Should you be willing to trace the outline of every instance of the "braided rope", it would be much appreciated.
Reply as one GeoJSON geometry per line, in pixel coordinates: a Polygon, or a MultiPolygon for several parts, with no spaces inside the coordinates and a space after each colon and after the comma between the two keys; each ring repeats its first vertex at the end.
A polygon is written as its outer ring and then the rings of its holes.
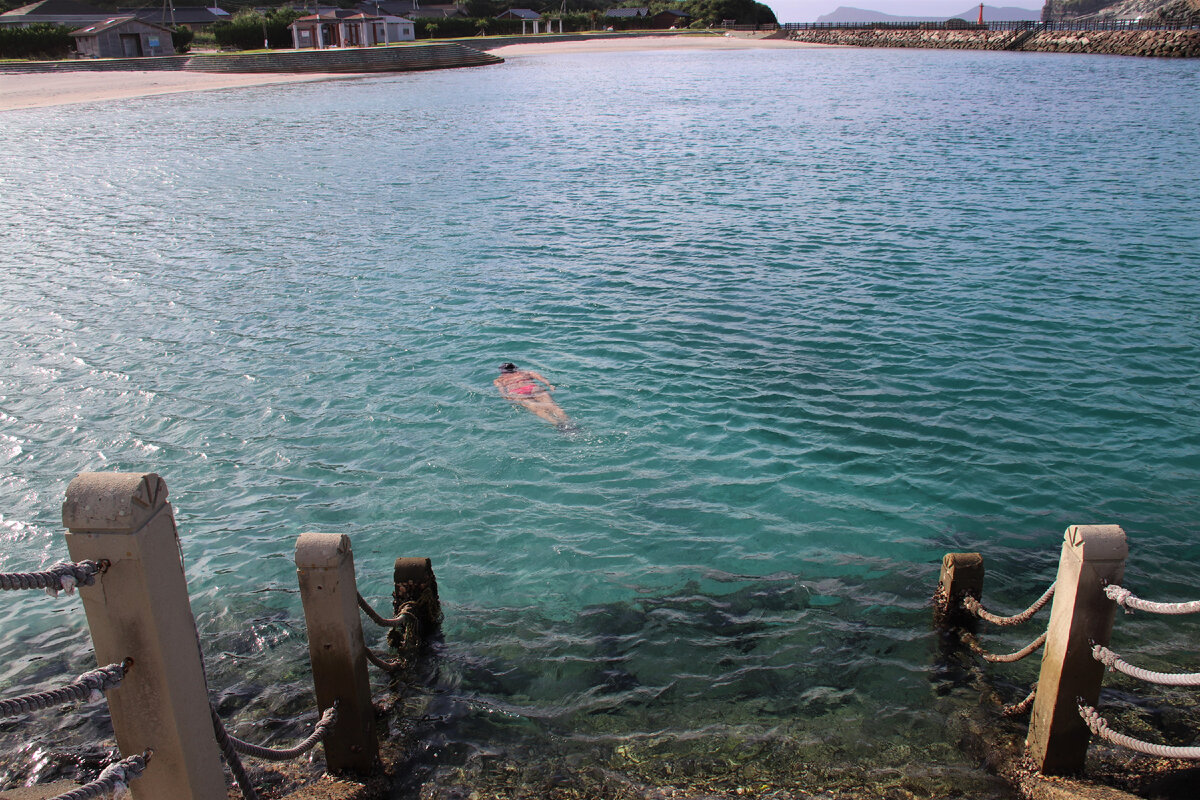
{"type": "Polygon", "coordinates": [[[25,713],[71,702],[79,702],[102,699],[101,692],[119,686],[132,663],[130,658],[119,664],[113,664],[83,673],[72,683],[56,689],[3,700],[0,700],[0,718],[12,717],[25,713]]]}
{"type": "Polygon", "coordinates": [[[975,637],[968,633],[964,632],[960,635],[962,640],[971,651],[991,663],[1013,663],[1024,659],[1044,645],[1048,632],[1044,632],[1027,646],[1013,653],[1002,655],[992,654],[980,645],[975,637]]]}
{"type": "Polygon", "coordinates": [[[379,626],[392,628],[407,627],[418,623],[418,619],[415,613],[416,603],[408,602],[402,605],[395,617],[391,618],[384,618],[373,609],[360,593],[358,596],[358,606],[379,626]]]}
{"type": "Polygon", "coordinates": [[[996,655],[988,653],[983,654],[983,658],[992,663],[1013,663],[1022,660],[1038,650],[1045,644],[1047,638],[1048,632],[1043,632],[1042,634],[1019,651],[1004,655],[996,655]]]}
{"type": "Polygon", "coordinates": [[[1152,744],[1112,731],[1106,722],[1095,709],[1085,704],[1080,697],[1077,701],[1079,713],[1093,734],[1099,736],[1112,744],[1127,748],[1143,754],[1163,758],[1190,759],[1200,759],[1200,747],[1180,747],[1152,744]]]}
{"type": "Polygon", "coordinates": [[[1195,601],[1180,603],[1160,603],[1143,600],[1137,597],[1129,590],[1117,585],[1110,585],[1105,588],[1105,595],[1130,613],[1132,609],[1153,613],[1168,615],[1178,615],[1200,613],[1200,601],[1195,601]]]}
{"type": "Polygon", "coordinates": [[[389,672],[399,671],[408,667],[408,662],[404,659],[398,659],[390,661],[384,659],[376,654],[368,648],[364,648],[367,659],[370,663],[383,670],[389,672]]]}
{"type": "Polygon", "coordinates": [[[1200,685],[1200,673],[1169,673],[1155,672],[1136,667],[1123,660],[1108,648],[1095,644],[1092,649],[1093,657],[1108,667],[1131,677],[1144,681],[1161,685],[1191,687],[1200,685]]]}
{"type": "Polygon", "coordinates": [[[210,702],[210,711],[215,737],[224,759],[238,786],[244,800],[258,800],[258,795],[245,770],[230,738],[214,706],[210,702]]]}
{"type": "Polygon", "coordinates": [[[1036,696],[1037,686],[1036,682],[1029,693],[1024,699],[1017,703],[1005,706],[1001,710],[1002,715],[1007,717],[1020,716],[1026,713],[1034,703],[1036,696]]]}
{"type": "Polygon", "coordinates": [[[1056,585],[1052,583],[1038,600],[1025,610],[1015,615],[1007,617],[998,616],[986,610],[978,599],[968,595],[963,598],[962,605],[973,614],[983,620],[999,626],[1013,626],[1022,624],[1030,619],[1048,603],[1053,596],[1056,585]]]}
{"type": "Polygon", "coordinates": [[[148,749],[142,754],[131,756],[111,764],[103,769],[95,781],[56,797],[51,800],[89,800],[105,796],[111,793],[114,797],[121,797],[128,789],[128,783],[142,775],[151,758],[153,751],[148,749]]]}
{"type": "Polygon", "coordinates": [[[0,590],[44,589],[49,595],[57,597],[59,590],[69,595],[73,593],[77,585],[94,585],[96,575],[103,573],[108,565],[108,561],[98,561],[87,560],[80,562],[58,562],[45,571],[20,573],[0,573],[0,590]]]}
{"type": "Polygon", "coordinates": [[[323,740],[329,728],[336,724],[338,715],[337,708],[337,701],[322,714],[313,731],[306,739],[291,748],[281,749],[272,749],[248,743],[231,735],[227,734],[235,750],[241,754],[260,759],[272,761],[287,761],[298,757],[308,752],[319,742],[323,740]]]}

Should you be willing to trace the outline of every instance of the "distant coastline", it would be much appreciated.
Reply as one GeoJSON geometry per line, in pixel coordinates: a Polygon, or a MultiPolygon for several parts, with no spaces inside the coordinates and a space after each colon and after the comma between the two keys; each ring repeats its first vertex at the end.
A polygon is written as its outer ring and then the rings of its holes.
{"type": "Polygon", "coordinates": [[[1021,30],[877,28],[815,28],[789,31],[787,36],[793,41],[815,44],[867,47],[955,49],[1099,54],[1150,57],[1193,58],[1200,57],[1200,28],[1176,30],[1059,30],[1051,28],[1035,28],[1021,30]]]}

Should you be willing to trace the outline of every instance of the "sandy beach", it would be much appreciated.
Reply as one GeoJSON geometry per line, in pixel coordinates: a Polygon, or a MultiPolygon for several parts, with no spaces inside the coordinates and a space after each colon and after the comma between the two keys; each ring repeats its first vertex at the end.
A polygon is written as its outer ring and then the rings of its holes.
{"type": "Polygon", "coordinates": [[[318,74],[238,74],[160,71],[115,72],[67,72],[0,74],[0,111],[66,105],[98,101],[115,100],[198,91],[324,80],[350,77],[346,75],[318,74]]]}
{"type": "MultiPolygon", "coordinates": [[[[162,71],[115,72],[68,72],[0,74],[0,111],[54,106],[201,91],[336,79],[360,78],[364,75],[330,74],[240,74],[162,71]]],[[[510,45],[491,51],[505,58],[560,52],[585,52],[690,49],[726,50],[731,49],[813,47],[788,41],[740,36],[689,35],[685,36],[653,36],[549,42],[510,45]]]]}

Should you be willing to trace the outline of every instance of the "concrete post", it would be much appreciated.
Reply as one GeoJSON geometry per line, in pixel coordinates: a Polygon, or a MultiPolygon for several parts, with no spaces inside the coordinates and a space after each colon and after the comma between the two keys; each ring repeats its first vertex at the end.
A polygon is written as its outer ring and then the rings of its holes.
{"type": "Polygon", "coordinates": [[[1117,605],[1104,594],[1104,585],[1121,582],[1128,550],[1124,531],[1117,525],[1070,526],[1065,532],[1048,632],[1026,744],[1034,764],[1046,775],[1079,772],[1084,766],[1090,733],[1077,711],[1077,697],[1094,707],[1098,699],[1104,668],[1091,654],[1092,644],[1108,645],[1117,605]]]}
{"type": "Polygon", "coordinates": [[[79,587],[99,665],[134,659],[122,685],[106,693],[119,749],[125,756],[153,748],[153,757],[142,777],[129,785],[135,799],[170,798],[181,800],[225,800],[226,788],[213,729],[200,648],[190,605],[176,527],[165,484],[156,473],[82,473],[69,484],[62,512],[69,552],[73,560],[107,560],[111,564],[93,586],[79,587]]]}
{"type": "Polygon", "coordinates": [[[359,608],[351,544],[348,536],[340,534],[303,533],[297,541],[295,555],[299,585],[305,615],[315,691],[321,714],[338,700],[338,720],[324,741],[327,767],[330,773],[352,772],[367,775],[376,765],[378,751],[375,722],[359,608]]]}
{"type": "Polygon", "coordinates": [[[934,625],[939,628],[971,628],[976,617],[962,607],[962,601],[967,595],[977,599],[981,598],[984,575],[984,566],[982,556],[978,553],[948,553],[943,558],[938,587],[934,597],[934,625]]]}

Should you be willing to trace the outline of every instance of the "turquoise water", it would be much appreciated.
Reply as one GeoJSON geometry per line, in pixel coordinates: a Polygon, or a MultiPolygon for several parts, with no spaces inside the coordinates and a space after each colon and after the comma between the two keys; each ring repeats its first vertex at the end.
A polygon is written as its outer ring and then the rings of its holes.
{"type": "MultiPolygon", "coordinates": [[[[291,552],[302,530],[349,533],[363,593],[383,605],[395,556],[432,557],[446,611],[445,639],[406,691],[422,722],[392,724],[414,744],[412,776],[398,793],[454,797],[455,786],[493,785],[551,794],[594,770],[600,793],[786,784],[780,765],[802,786],[865,793],[899,787],[921,796],[1006,796],[958,746],[945,715],[974,704],[973,693],[938,691],[928,604],[943,552],[980,550],[990,572],[985,596],[1015,611],[1052,581],[1062,530],[1071,523],[1118,522],[1130,535],[1129,587],[1154,600],[1198,598],[1200,291],[1200,66],[1192,62],[1028,54],[802,49],[514,57],[499,67],[92,104],[0,114],[0,266],[0,569],[32,569],[65,556],[58,511],[66,485],[79,470],[158,471],[170,486],[214,695],[247,736],[290,736],[312,704],[291,552]],[[490,382],[505,359],[543,372],[581,431],[569,437],[497,397],[490,382]]],[[[0,606],[4,694],[85,668],[89,649],[78,601],[17,596],[0,606]]],[[[1120,621],[1115,641],[1184,670],[1194,666],[1195,624],[1120,621]]],[[[5,728],[31,759],[104,730],[57,717],[49,732],[5,728]]],[[[1035,666],[1000,673],[1011,695],[1024,695],[1035,666]]],[[[1020,632],[994,640],[997,651],[1033,637],[1020,632]]]]}

